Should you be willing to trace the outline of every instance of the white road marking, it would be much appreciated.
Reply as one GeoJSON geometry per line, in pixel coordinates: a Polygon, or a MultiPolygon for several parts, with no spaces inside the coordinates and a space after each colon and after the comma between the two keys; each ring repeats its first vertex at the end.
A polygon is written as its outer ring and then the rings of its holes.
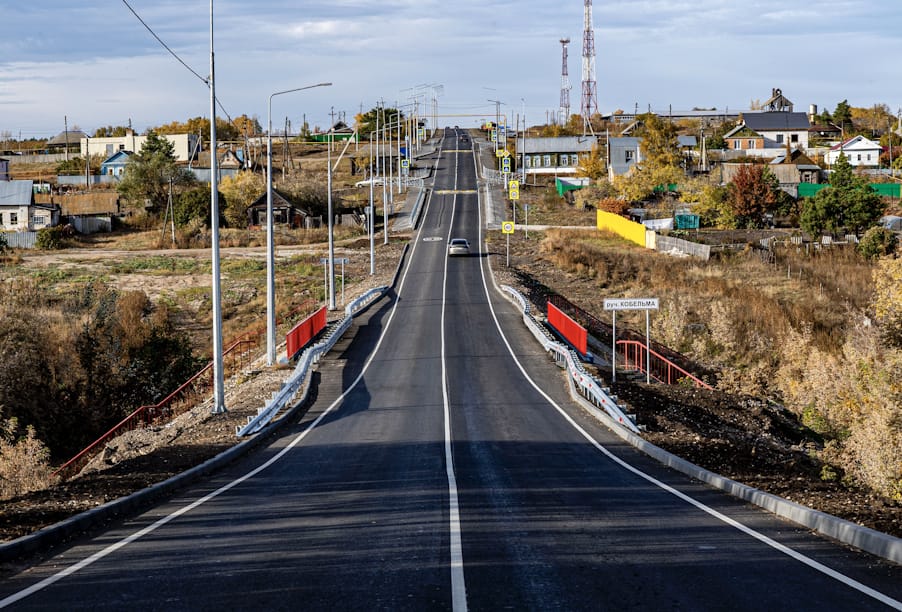
{"type": "MultiPolygon", "coordinates": [[[[445,459],[449,493],[449,511],[451,578],[452,609],[457,612],[465,612],[467,608],[459,506],[457,485],[453,462],[451,425],[450,418],[450,403],[447,374],[445,324],[449,256],[446,252],[444,262],[444,269],[442,295],[441,328],[442,389],[444,410],[445,459]]],[[[454,194],[452,202],[451,217],[447,239],[450,240],[453,229],[457,197],[458,159],[455,155],[454,184],[454,194]]]]}
{"type": "MultiPolygon", "coordinates": [[[[629,464],[612,453],[596,440],[567,414],[551,397],[547,395],[529,375],[518,359],[502,329],[493,305],[485,271],[486,264],[481,265],[483,285],[495,325],[511,357],[526,380],[547,402],[557,410],[569,424],[593,446],[615,463],[639,477],[703,511],[713,517],[788,556],[880,602],[897,610],[902,610],[902,603],[816,561],[729,517],[629,464]]],[[[481,246],[483,226],[479,224],[479,241],[481,246]]],[[[479,203],[481,219],[481,198],[479,203]]]]}

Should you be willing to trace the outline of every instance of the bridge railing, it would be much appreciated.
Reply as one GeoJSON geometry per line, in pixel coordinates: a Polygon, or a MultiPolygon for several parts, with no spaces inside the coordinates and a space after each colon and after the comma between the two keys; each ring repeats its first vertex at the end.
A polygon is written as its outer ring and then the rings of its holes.
{"type": "Polygon", "coordinates": [[[648,375],[659,383],[673,385],[688,382],[698,388],[713,389],[710,385],[653,350],[649,351],[644,343],[632,340],[621,340],[616,342],[621,358],[620,366],[627,370],[638,371],[648,375]]]}
{"type": "MultiPolygon", "coordinates": [[[[107,443],[126,432],[149,426],[167,423],[177,416],[189,410],[205,400],[212,391],[214,385],[212,360],[171,393],[156,404],[140,406],[96,440],[56,470],[53,475],[65,479],[75,475],[100,453],[107,443]]],[[[262,327],[253,329],[241,335],[226,345],[223,351],[223,366],[224,376],[228,377],[248,367],[260,350],[264,341],[266,329],[262,327]]],[[[314,304],[313,300],[307,300],[287,314],[283,319],[288,320],[297,314],[311,309],[314,304]]]]}

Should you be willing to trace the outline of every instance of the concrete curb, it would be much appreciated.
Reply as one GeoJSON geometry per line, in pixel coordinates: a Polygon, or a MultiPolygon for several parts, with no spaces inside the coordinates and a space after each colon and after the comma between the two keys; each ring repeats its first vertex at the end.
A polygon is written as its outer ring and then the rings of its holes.
{"type": "Polygon", "coordinates": [[[586,410],[621,438],[645,454],[675,470],[710,485],[731,495],[760,507],[772,513],[825,536],[896,563],[902,563],[902,539],[886,534],[799,504],[735,481],[703,468],[650,443],[620,426],[577,393],[571,384],[571,396],[586,410]]]}

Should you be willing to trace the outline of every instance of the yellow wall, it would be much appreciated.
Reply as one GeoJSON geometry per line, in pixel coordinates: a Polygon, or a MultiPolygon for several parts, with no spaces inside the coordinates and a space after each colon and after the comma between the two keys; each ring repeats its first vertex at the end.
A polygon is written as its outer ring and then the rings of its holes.
{"type": "Polygon", "coordinates": [[[611,231],[641,246],[646,247],[646,229],[644,225],[629,220],[621,216],[600,210],[597,210],[597,228],[600,230],[606,230],[611,231]]]}

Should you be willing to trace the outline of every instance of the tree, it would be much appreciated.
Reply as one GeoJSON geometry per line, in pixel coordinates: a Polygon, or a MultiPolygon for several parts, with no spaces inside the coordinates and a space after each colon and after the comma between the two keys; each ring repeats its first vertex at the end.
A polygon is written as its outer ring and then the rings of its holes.
{"type": "Polygon", "coordinates": [[[736,223],[730,203],[730,190],[729,186],[711,185],[705,185],[697,196],[697,200],[691,207],[692,212],[700,216],[700,225],[704,227],[733,228],[736,223]]]}
{"type": "Polygon", "coordinates": [[[685,174],[680,166],[681,160],[677,138],[676,129],[671,122],[663,120],[654,114],[644,114],[637,117],[643,123],[638,132],[643,139],[641,145],[642,161],[634,167],[628,175],[615,177],[613,183],[622,197],[632,201],[644,199],[663,186],[666,190],[668,185],[676,184],[685,179],[685,174]]]}
{"type": "Polygon", "coordinates": [[[580,158],[577,173],[577,177],[587,177],[593,180],[597,180],[606,176],[606,164],[599,145],[596,143],[592,148],[589,155],[580,158]]]}
{"type": "Polygon", "coordinates": [[[204,186],[196,186],[181,193],[173,200],[173,218],[176,225],[182,227],[194,222],[204,226],[210,226],[211,203],[210,198],[211,194],[209,188],[204,186]]]}
{"type": "MultiPolygon", "coordinates": [[[[380,130],[387,122],[397,120],[399,111],[394,108],[384,108],[374,107],[368,111],[355,116],[355,120],[361,140],[365,140],[371,132],[376,130],[377,119],[380,130]]],[[[400,118],[402,121],[405,117],[403,112],[400,112],[400,118]]]]}
{"type": "Polygon", "coordinates": [[[636,118],[642,122],[642,127],[636,132],[643,138],[640,147],[643,158],[643,165],[656,167],[667,166],[679,166],[681,160],[676,127],[669,121],[665,120],[654,114],[649,113],[641,115],[636,118]]]}
{"type": "Polygon", "coordinates": [[[902,348],[902,258],[886,258],[879,261],[873,273],[874,285],[874,298],[873,305],[876,318],[882,329],[885,338],[890,345],[896,348],[902,348]]]}
{"type": "Polygon", "coordinates": [[[826,229],[834,233],[844,228],[857,233],[873,226],[882,215],[884,208],[882,199],[862,178],[855,175],[851,165],[843,153],[834,164],[830,179],[830,186],[819,191],[814,198],[809,199],[803,208],[801,220],[802,227],[814,237],[818,236],[826,229]]]}
{"type": "Polygon", "coordinates": [[[133,156],[126,166],[122,179],[117,187],[118,193],[135,205],[143,205],[151,211],[160,211],[167,204],[171,182],[176,194],[182,190],[193,186],[197,181],[192,173],[176,164],[173,143],[152,131],[147,134],[147,138],[140,152],[133,156]]]}
{"type": "Polygon", "coordinates": [[[898,241],[894,232],[883,227],[873,227],[866,231],[858,246],[859,252],[867,259],[874,259],[893,254],[896,249],[898,241]]]}
{"type": "Polygon", "coordinates": [[[844,132],[849,131],[850,133],[853,127],[852,118],[852,112],[847,100],[844,100],[838,103],[833,113],[833,121],[836,126],[841,128],[844,132]]]}
{"type": "MultiPolygon", "coordinates": [[[[183,122],[175,121],[171,123],[162,125],[150,130],[159,134],[200,134],[201,138],[210,141],[210,120],[205,117],[195,117],[183,122]]],[[[221,140],[237,140],[242,134],[237,126],[220,117],[217,117],[216,124],[217,138],[221,140]]]]}
{"type": "Polygon", "coordinates": [[[730,187],[730,202],[735,226],[741,228],[758,228],[764,225],[766,214],[772,212],[778,202],[779,183],[775,175],[764,164],[743,164],[739,169],[734,178],[730,187]]]}
{"type": "Polygon", "coordinates": [[[92,138],[122,137],[127,135],[131,130],[130,128],[123,126],[104,126],[96,129],[92,138]]]}
{"type": "Polygon", "coordinates": [[[220,184],[220,189],[226,201],[224,216],[229,227],[246,227],[248,222],[246,214],[248,206],[266,192],[266,186],[261,176],[250,172],[241,172],[234,176],[225,177],[220,184]]]}

